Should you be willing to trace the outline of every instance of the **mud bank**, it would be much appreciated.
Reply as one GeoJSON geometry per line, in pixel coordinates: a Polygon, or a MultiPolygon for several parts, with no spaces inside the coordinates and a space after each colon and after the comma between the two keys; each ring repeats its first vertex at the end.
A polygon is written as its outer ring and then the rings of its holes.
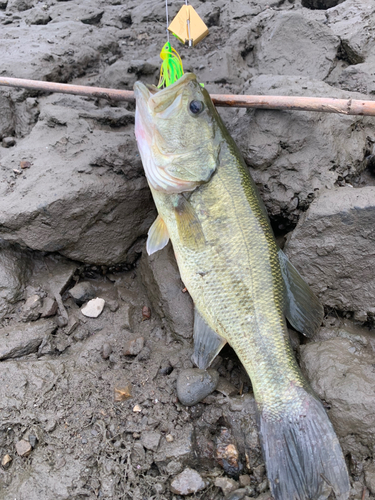
{"type": "MultiPolygon", "coordinates": [[[[190,498],[267,500],[270,496],[255,423],[255,408],[250,381],[233,351],[226,347],[214,363],[211,394],[194,406],[184,406],[177,400],[177,379],[191,368],[193,305],[181,282],[170,246],[148,259],[144,248],[147,231],[156,216],[134,139],[134,105],[95,99],[0,88],[0,497],[5,500],[140,499],[178,500],[188,494],[190,498]],[[104,311],[95,319],[82,315],[81,305],[96,296],[105,299],[104,311]]],[[[326,306],[324,325],[311,342],[290,330],[292,343],[305,374],[325,404],[343,448],[351,475],[351,499],[375,498],[374,442],[375,437],[374,350],[375,283],[374,278],[375,123],[372,118],[301,112],[222,109],[221,113],[239,146],[262,195],[279,242],[326,306]]],[[[371,0],[267,1],[197,1],[192,3],[210,28],[210,36],[192,50],[179,47],[185,70],[195,72],[210,92],[303,95],[372,99],[375,89],[374,64],[374,4],[371,0]]],[[[165,40],[163,3],[159,1],[70,1],[0,0],[2,73],[7,76],[130,89],[136,80],[157,83],[160,50],[165,40]]],[[[181,6],[173,1],[169,6],[172,17],[181,6]]]]}

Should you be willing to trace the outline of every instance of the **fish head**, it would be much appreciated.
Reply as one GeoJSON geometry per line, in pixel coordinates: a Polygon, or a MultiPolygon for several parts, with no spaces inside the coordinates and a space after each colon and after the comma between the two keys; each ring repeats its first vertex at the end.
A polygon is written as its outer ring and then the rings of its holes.
{"type": "Polygon", "coordinates": [[[198,83],[194,74],[186,73],[172,85],[161,90],[151,86],[147,86],[140,82],[136,82],[134,86],[136,102],[135,133],[147,179],[151,187],[156,190],[168,193],[179,193],[193,190],[201,184],[208,181],[217,168],[221,137],[221,132],[216,118],[217,113],[207,91],[198,83]]]}

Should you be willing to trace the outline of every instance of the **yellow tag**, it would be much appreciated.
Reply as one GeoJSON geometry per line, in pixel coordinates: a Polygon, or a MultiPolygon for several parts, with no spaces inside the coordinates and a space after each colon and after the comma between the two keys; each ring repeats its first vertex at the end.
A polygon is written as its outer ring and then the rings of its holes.
{"type": "Polygon", "coordinates": [[[194,46],[209,34],[209,30],[205,24],[191,5],[183,5],[171,23],[168,28],[169,31],[179,38],[182,43],[187,43],[194,46]]]}

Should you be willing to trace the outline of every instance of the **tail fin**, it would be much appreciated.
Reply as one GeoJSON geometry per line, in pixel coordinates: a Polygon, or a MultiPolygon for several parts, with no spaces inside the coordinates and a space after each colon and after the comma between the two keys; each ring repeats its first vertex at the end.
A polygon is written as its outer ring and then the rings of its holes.
{"type": "Polygon", "coordinates": [[[333,490],[337,500],[347,500],[349,496],[350,484],[347,470],[341,447],[322,404],[312,395],[301,389],[304,393],[301,404],[290,403],[290,408],[283,410],[281,416],[272,415],[265,409],[259,413],[259,425],[262,447],[272,494],[275,500],[326,500],[333,490]]]}

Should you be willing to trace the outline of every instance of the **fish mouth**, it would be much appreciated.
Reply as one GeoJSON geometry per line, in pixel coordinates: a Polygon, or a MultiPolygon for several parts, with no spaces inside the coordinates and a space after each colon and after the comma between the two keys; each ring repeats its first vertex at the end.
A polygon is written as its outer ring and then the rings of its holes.
{"type": "Polygon", "coordinates": [[[159,89],[153,85],[145,84],[139,81],[135,82],[134,87],[134,91],[137,104],[138,105],[142,102],[148,105],[149,110],[156,110],[160,111],[160,107],[165,103],[169,103],[175,99],[179,93],[181,93],[183,89],[189,81],[196,80],[195,74],[191,73],[186,73],[174,83],[163,89],[159,89]]]}

